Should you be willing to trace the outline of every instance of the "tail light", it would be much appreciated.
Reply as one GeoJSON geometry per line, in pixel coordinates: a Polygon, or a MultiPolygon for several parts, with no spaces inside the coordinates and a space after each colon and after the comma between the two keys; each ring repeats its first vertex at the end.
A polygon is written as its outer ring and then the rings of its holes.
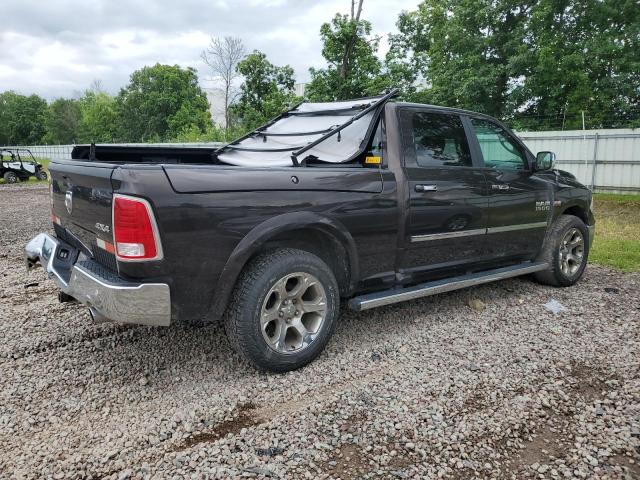
{"type": "Polygon", "coordinates": [[[113,221],[112,220],[116,258],[121,261],[145,261],[158,260],[162,258],[162,249],[154,215],[150,205],[146,200],[136,197],[114,194],[112,207],[113,221]]]}

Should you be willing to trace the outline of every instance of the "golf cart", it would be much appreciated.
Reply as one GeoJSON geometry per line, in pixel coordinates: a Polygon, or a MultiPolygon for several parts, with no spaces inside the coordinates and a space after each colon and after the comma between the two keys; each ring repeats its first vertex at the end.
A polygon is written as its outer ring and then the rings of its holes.
{"type": "Polygon", "coordinates": [[[4,178],[6,183],[16,183],[19,181],[27,181],[31,176],[35,177],[39,180],[47,180],[48,176],[42,165],[36,161],[30,150],[26,149],[12,149],[0,148],[0,177],[4,178]]]}

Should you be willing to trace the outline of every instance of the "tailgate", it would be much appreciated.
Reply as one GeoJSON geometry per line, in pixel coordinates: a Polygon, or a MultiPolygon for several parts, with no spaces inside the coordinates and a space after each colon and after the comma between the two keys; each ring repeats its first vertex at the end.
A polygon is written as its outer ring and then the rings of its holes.
{"type": "MultiPolygon", "coordinates": [[[[97,238],[113,244],[112,229],[112,199],[113,191],[111,181],[111,176],[115,166],[111,164],[105,164],[85,162],[51,163],[50,168],[52,187],[52,213],[60,220],[58,225],[54,220],[54,227],[58,236],[95,257],[99,261],[107,252],[103,249],[97,250],[97,238]]],[[[99,262],[116,269],[115,258],[110,253],[104,261],[99,262]]]]}

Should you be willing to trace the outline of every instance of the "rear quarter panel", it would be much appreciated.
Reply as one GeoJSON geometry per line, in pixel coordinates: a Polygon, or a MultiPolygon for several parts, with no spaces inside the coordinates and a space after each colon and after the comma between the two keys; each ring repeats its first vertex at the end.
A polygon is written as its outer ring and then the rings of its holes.
{"type": "Polygon", "coordinates": [[[319,168],[248,169],[181,165],[146,169],[122,168],[113,173],[119,192],[141,196],[149,200],[156,214],[165,256],[163,261],[144,264],[120,264],[121,273],[131,277],[146,278],[163,278],[171,283],[175,318],[199,318],[207,314],[215,298],[217,306],[224,305],[235,275],[221,277],[223,271],[242,267],[232,263],[246,257],[234,256],[242,240],[252,233],[250,238],[257,248],[265,238],[279,230],[297,228],[311,218],[322,219],[328,228],[342,229],[353,243],[358,265],[358,284],[386,273],[393,275],[397,242],[398,209],[394,174],[374,169],[352,168],[319,168]],[[305,221],[291,222],[294,214],[305,221]]]}

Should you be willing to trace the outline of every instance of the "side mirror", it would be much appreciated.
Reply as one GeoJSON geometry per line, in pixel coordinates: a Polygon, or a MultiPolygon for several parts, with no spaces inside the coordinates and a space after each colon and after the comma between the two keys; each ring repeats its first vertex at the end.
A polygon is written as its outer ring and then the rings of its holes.
{"type": "Polygon", "coordinates": [[[538,152],[536,156],[535,171],[544,171],[553,169],[555,165],[556,157],[555,152],[546,151],[538,152]]]}

